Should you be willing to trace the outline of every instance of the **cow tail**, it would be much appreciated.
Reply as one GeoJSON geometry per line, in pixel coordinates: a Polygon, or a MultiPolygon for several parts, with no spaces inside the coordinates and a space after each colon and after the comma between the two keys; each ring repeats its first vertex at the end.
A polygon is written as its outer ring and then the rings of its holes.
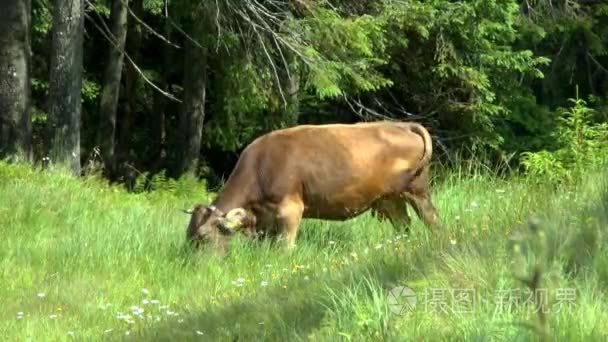
{"type": "Polygon", "coordinates": [[[424,144],[424,152],[417,169],[417,173],[427,165],[428,165],[431,159],[433,151],[432,139],[428,131],[425,127],[420,124],[416,123],[410,123],[410,130],[415,133],[421,136],[423,140],[424,144]]]}

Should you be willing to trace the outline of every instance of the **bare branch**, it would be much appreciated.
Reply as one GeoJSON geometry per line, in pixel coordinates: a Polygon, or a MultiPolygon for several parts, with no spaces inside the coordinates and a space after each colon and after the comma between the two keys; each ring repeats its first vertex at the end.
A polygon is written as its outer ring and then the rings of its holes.
{"type": "MultiPolygon", "coordinates": [[[[284,66],[286,72],[287,78],[288,81],[292,81],[291,75],[289,71],[289,66],[284,55],[281,47],[276,38],[276,34],[272,34],[271,36],[276,47],[278,51],[284,66]]],[[[254,12],[254,13],[266,27],[268,31],[274,32],[268,24],[264,20],[260,15],[260,14],[255,11],[254,12]]],[[[282,97],[283,96],[284,103],[285,107],[287,104],[284,98],[281,85],[279,80],[279,89],[281,92],[282,97]]],[[[272,17],[275,18],[277,17],[272,17]]]]}
{"type": "Polygon", "coordinates": [[[190,41],[194,44],[201,49],[204,49],[204,47],[197,41],[189,35],[183,30],[167,15],[165,18],[167,19],[172,26],[173,27],[180,33],[183,35],[190,41]]]}
{"type": "Polygon", "coordinates": [[[391,118],[365,106],[358,100],[353,100],[358,107],[358,109],[355,108],[351,102],[346,94],[342,94],[344,99],[347,104],[356,115],[364,119],[366,119],[370,116],[378,118],[389,121],[396,121],[395,119],[391,118]],[[371,114],[367,116],[363,115],[364,111],[371,114]]]}
{"type": "Polygon", "coordinates": [[[607,69],[598,61],[596,59],[590,52],[587,52],[588,57],[596,64],[598,68],[606,73],[608,73],[608,69],[607,69]]]}
{"type": "MultiPolygon", "coordinates": [[[[161,89],[148,79],[142,71],[123,48],[117,45],[115,38],[103,20],[101,20],[103,25],[106,30],[102,29],[95,21],[95,20],[85,13],[85,17],[89,19],[94,26],[104,37],[107,41],[111,43],[114,47],[121,52],[124,56],[131,64],[141,77],[150,85],[160,93],[166,97],[174,101],[181,103],[182,101],[177,98],[171,94],[161,89]]],[[[92,7],[95,8],[95,6],[88,0],[85,1],[92,7]]]]}
{"type": "MultiPolygon", "coordinates": [[[[220,9],[219,5],[218,0],[215,0],[216,8],[216,14],[215,18],[217,30],[217,37],[216,41],[219,42],[221,41],[221,26],[219,21],[220,15],[220,9]]],[[[216,47],[216,52],[217,52],[219,48],[219,43],[216,47]]]]}
{"type": "Polygon", "coordinates": [[[157,32],[148,25],[135,14],[125,0],[120,0],[123,4],[128,10],[131,16],[135,18],[137,22],[138,22],[145,28],[160,39],[170,45],[174,47],[180,49],[178,48],[182,48],[176,44],[171,42],[168,38],[166,38],[159,33],[157,32]]]}
{"type": "Polygon", "coordinates": [[[284,39],[283,37],[272,30],[259,25],[250,19],[250,17],[248,21],[247,18],[242,18],[245,20],[253,27],[257,28],[266,32],[282,43],[286,47],[296,54],[303,62],[309,66],[312,65],[312,61],[300,51],[291,44],[284,39]]]}
{"type": "MultiPolygon", "coordinates": [[[[272,67],[275,78],[277,82],[277,86],[279,91],[285,107],[288,105],[281,85],[280,77],[276,68],[275,64],[272,59],[267,49],[263,38],[255,26],[252,26],[254,30],[257,35],[263,49],[263,50],[267,57],[271,67],[272,67]]],[[[242,16],[249,22],[253,22],[249,16],[245,13],[239,10],[242,16]]]]}

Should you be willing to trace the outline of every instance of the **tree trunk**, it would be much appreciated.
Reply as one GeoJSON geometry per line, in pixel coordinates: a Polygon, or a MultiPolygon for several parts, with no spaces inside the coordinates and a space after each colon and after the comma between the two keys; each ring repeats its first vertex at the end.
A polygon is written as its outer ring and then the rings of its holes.
{"type": "Polygon", "coordinates": [[[21,157],[27,160],[31,160],[31,121],[30,100],[31,96],[30,81],[30,46],[31,4],[30,0],[14,0],[10,1],[1,1],[0,6],[0,158],[9,157],[21,157]]]}
{"type": "MultiPolygon", "coordinates": [[[[117,163],[122,164],[128,160],[131,143],[131,139],[133,132],[133,125],[137,111],[136,105],[138,97],[137,90],[140,76],[134,66],[130,62],[126,64],[125,85],[125,97],[126,105],[123,112],[122,119],[118,122],[119,132],[116,157],[117,163]]],[[[137,65],[141,61],[142,27],[139,22],[132,20],[128,28],[126,52],[137,65]]],[[[137,17],[141,18],[143,13],[143,0],[134,0],[132,7],[133,11],[137,17]]]]}
{"type": "MultiPolygon", "coordinates": [[[[181,143],[179,147],[180,157],[178,165],[179,173],[195,173],[198,164],[201,146],[203,125],[205,114],[206,86],[207,80],[207,52],[194,44],[188,40],[185,49],[185,56],[184,77],[183,81],[184,95],[182,109],[179,122],[181,137],[181,143]]],[[[199,28],[195,30],[195,37],[201,37],[201,24],[198,24],[199,28]]]]}
{"type": "Polygon", "coordinates": [[[111,31],[115,41],[109,43],[109,52],[106,67],[104,73],[104,78],[100,101],[99,115],[100,121],[97,141],[100,147],[102,157],[107,171],[112,175],[115,171],[115,148],[116,120],[117,106],[119,94],[123,64],[124,55],[122,51],[124,50],[127,31],[127,27],[128,9],[126,4],[129,0],[113,0],[111,12],[111,31]]]}
{"type": "MultiPolygon", "coordinates": [[[[167,156],[166,151],[167,138],[166,133],[166,116],[165,112],[167,107],[167,100],[164,95],[160,94],[159,92],[155,92],[153,100],[153,108],[154,108],[152,128],[152,139],[151,144],[153,145],[152,152],[150,156],[150,169],[157,170],[163,166],[167,156]]],[[[157,84],[161,89],[166,90],[166,78],[163,75],[157,84]]]]}
{"type": "Polygon", "coordinates": [[[81,101],[81,94],[83,59],[83,29],[84,5],[82,0],[54,0],[52,46],[50,70],[49,95],[50,99],[48,125],[50,144],[50,154],[51,162],[55,164],[63,164],[71,169],[73,173],[79,175],[81,170],[80,155],[81,101]]]}
{"type": "MultiPolygon", "coordinates": [[[[167,137],[166,122],[167,98],[156,90],[154,93],[153,102],[154,113],[153,117],[152,140],[153,147],[151,157],[151,168],[156,171],[163,167],[167,157],[167,137]]],[[[168,81],[171,68],[170,62],[171,62],[170,52],[171,46],[167,44],[163,44],[161,59],[161,64],[162,68],[158,82],[158,86],[163,90],[168,91],[168,81]]],[[[171,24],[166,20],[164,27],[164,34],[167,39],[171,39],[171,24]]]]}
{"type": "Polygon", "coordinates": [[[287,126],[293,126],[297,125],[299,117],[299,101],[300,79],[300,71],[298,67],[294,67],[295,59],[295,55],[290,51],[285,51],[286,58],[288,66],[281,68],[279,74],[281,81],[286,102],[285,117],[287,126]]]}

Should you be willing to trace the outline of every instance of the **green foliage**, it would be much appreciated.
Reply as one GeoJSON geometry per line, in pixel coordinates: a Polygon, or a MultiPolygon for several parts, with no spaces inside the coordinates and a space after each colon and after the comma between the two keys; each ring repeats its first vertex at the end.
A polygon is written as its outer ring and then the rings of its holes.
{"type": "Polygon", "coordinates": [[[346,93],[352,94],[360,92],[373,91],[392,85],[393,81],[378,72],[377,68],[385,64],[384,51],[386,44],[382,22],[376,17],[369,15],[364,15],[353,17],[343,17],[333,9],[319,6],[315,8],[313,14],[303,19],[293,20],[287,23],[291,32],[302,32],[302,35],[288,37],[301,51],[301,57],[308,72],[305,84],[305,89],[313,91],[319,99],[324,99],[338,97],[346,93]]]}
{"type": "Polygon", "coordinates": [[[559,148],[553,151],[527,152],[522,153],[522,163],[528,173],[539,176],[547,177],[553,181],[570,180],[583,174],[590,168],[596,167],[606,161],[608,156],[608,123],[594,124],[592,120],[593,109],[587,107],[587,102],[578,97],[578,87],[576,97],[570,100],[572,107],[568,110],[561,110],[558,120],[559,126],[555,133],[556,139],[559,143],[559,148]]]}
{"type": "MultiPolygon", "coordinates": [[[[229,149],[235,149],[259,135],[277,126],[268,127],[261,122],[260,116],[277,107],[272,102],[276,95],[268,85],[272,83],[272,70],[262,70],[250,62],[245,61],[241,63],[218,64],[216,70],[223,70],[217,75],[216,82],[218,91],[212,96],[217,96],[218,100],[213,102],[210,107],[212,112],[224,114],[216,116],[205,128],[206,140],[208,144],[214,143],[229,149]]],[[[273,121],[278,122],[276,116],[273,121]]],[[[268,121],[274,118],[267,117],[268,121]]]]}
{"type": "Polygon", "coordinates": [[[386,22],[386,31],[390,35],[391,69],[387,70],[395,81],[394,91],[408,106],[420,113],[439,120],[439,124],[454,132],[470,134],[473,144],[487,145],[495,149],[502,145],[503,139],[495,125],[511,115],[512,96],[518,94],[519,79],[523,77],[543,77],[539,67],[547,63],[547,58],[534,55],[529,49],[515,50],[512,45],[518,35],[516,21],[519,15],[519,5],[513,1],[466,1],[458,2],[436,1],[426,2],[409,1],[396,3],[389,2],[382,13],[386,22]]]}
{"type": "Polygon", "coordinates": [[[166,0],[143,0],[143,9],[155,15],[159,15],[163,13],[166,7],[167,5],[167,8],[171,2],[172,4],[172,1],[166,0]]]}
{"type": "Polygon", "coordinates": [[[81,96],[84,103],[92,104],[96,100],[100,93],[101,89],[101,85],[98,82],[84,77],[82,85],[81,96]]]}
{"type": "Polygon", "coordinates": [[[209,192],[207,182],[199,180],[189,174],[183,176],[178,179],[167,177],[166,170],[162,170],[154,174],[146,171],[138,175],[127,190],[132,193],[145,195],[148,199],[165,199],[168,197],[181,198],[185,199],[190,198],[197,198],[197,201],[201,201],[206,203],[211,201],[211,197],[213,194],[209,192]]]}
{"type": "Polygon", "coordinates": [[[32,1],[32,38],[39,43],[46,35],[50,33],[52,25],[52,13],[50,10],[50,2],[47,0],[39,0],[37,1],[32,1]]]}
{"type": "Polygon", "coordinates": [[[525,3],[526,13],[520,16],[520,39],[517,43],[518,46],[532,46],[535,52],[540,55],[551,56],[551,64],[544,70],[546,77],[535,86],[538,97],[546,104],[552,107],[566,106],[572,84],[579,84],[582,94],[593,93],[605,93],[606,88],[606,67],[608,30],[605,23],[608,18],[607,12],[608,4],[604,1],[566,1],[557,6],[548,1],[531,1],[525,3]]]}

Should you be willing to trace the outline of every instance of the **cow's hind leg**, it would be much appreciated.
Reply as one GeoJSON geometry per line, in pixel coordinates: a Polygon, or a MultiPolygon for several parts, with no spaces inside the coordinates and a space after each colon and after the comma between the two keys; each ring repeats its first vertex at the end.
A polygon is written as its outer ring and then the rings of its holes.
{"type": "Polygon", "coordinates": [[[411,220],[407,212],[407,206],[405,200],[398,198],[390,198],[388,199],[383,199],[376,202],[372,207],[372,215],[376,216],[381,221],[389,220],[395,231],[408,233],[411,220]]]}
{"type": "Polygon", "coordinates": [[[290,250],[294,248],[297,235],[298,228],[301,221],[304,209],[304,204],[299,198],[295,198],[286,198],[279,203],[278,210],[277,221],[279,228],[279,240],[282,240],[287,250],[290,250]]]}
{"type": "Polygon", "coordinates": [[[407,194],[408,200],[413,207],[417,215],[424,223],[428,228],[435,229],[439,227],[439,217],[438,212],[432,202],[429,194],[418,195],[407,194]]]}
{"type": "Polygon", "coordinates": [[[428,182],[427,170],[424,170],[420,177],[415,178],[410,184],[406,192],[402,194],[413,207],[417,215],[424,223],[428,227],[432,229],[438,228],[440,223],[438,211],[432,202],[432,198],[428,182]]]}

